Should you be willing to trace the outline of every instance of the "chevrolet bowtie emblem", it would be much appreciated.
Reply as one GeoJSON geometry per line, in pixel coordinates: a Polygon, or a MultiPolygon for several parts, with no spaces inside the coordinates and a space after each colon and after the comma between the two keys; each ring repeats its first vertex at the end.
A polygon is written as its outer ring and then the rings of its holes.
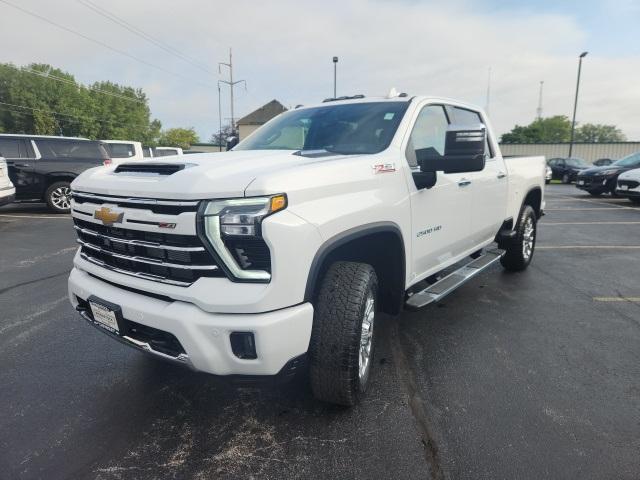
{"type": "Polygon", "coordinates": [[[94,218],[102,221],[103,225],[111,225],[115,223],[121,223],[123,219],[124,212],[120,212],[114,211],[107,207],[103,207],[94,211],[94,218]]]}

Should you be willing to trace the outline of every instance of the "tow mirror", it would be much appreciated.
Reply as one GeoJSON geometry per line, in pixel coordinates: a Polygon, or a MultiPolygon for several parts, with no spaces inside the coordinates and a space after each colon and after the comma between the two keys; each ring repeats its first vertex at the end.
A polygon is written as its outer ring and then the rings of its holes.
{"type": "Polygon", "coordinates": [[[431,147],[416,150],[416,156],[421,172],[434,172],[441,171],[445,173],[457,173],[481,171],[485,165],[485,150],[486,127],[480,124],[473,128],[450,125],[446,133],[444,156],[431,147]]]}

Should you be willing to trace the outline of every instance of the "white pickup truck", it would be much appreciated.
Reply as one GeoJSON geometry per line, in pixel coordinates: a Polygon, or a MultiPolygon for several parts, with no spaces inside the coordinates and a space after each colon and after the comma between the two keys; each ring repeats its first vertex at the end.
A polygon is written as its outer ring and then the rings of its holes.
{"type": "Polygon", "coordinates": [[[352,97],[328,100],[316,106],[298,108],[279,115],[228,152],[185,156],[183,161],[144,161],[86,171],[72,183],[72,213],[80,246],[68,281],[70,302],[91,325],[124,343],[196,370],[218,375],[288,376],[307,367],[314,395],[324,401],[347,405],[355,404],[370,382],[378,311],[396,315],[404,308],[420,308],[439,299],[499,259],[506,270],[524,270],[534,253],[537,220],[543,213],[546,164],[543,157],[503,158],[486,115],[477,107],[441,98],[400,94],[379,98],[352,97]]]}

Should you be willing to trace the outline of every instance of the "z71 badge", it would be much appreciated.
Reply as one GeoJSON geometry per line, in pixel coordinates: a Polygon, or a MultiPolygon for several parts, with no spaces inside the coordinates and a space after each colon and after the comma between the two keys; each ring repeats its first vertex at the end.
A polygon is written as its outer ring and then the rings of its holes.
{"type": "Polygon", "coordinates": [[[396,170],[395,163],[387,163],[385,164],[378,164],[373,166],[374,174],[395,172],[396,170]]]}

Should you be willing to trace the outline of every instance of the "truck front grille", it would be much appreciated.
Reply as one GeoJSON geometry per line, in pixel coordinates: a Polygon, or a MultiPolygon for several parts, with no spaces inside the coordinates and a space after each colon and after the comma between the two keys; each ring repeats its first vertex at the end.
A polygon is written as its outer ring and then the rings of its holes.
{"type": "Polygon", "coordinates": [[[81,246],[81,256],[87,261],[118,272],[150,280],[182,286],[187,286],[202,277],[223,277],[224,274],[197,236],[157,233],[102,225],[74,218],[74,227],[78,236],[78,242],[81,246]]]}

